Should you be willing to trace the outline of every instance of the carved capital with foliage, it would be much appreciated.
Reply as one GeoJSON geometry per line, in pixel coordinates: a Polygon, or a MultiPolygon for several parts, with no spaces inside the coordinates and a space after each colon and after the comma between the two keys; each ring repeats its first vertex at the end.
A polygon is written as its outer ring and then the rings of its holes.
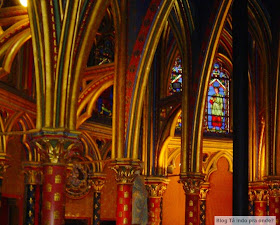
{"type": "Polygon", "coordinates": [[[91,187],[92,187],[95,192],[101,192],[102,189],[105,183],[105,174],[101,174],[102,173],[98,174],[91,174],[89,177],[89,183],[91,187]]]}
{"type": "Polygon", "coordinates": [[[26,184],[30,184],[35,185],[42,184],[42,180],[43,174],[42,168],[40,163],[32,162],[28,162],[23,164],[24,168],[25,179],[26,184]]]}
{"type": "Polygon", "coordinates": [[[250,201],[254,201],[255,199],[255,191],[254,190],[249,188],[248,193],[248,200],[250,201]]]}
{"type": "Polygon", "coordinates": [[[68,133],[62,132],[64,133],[58,132],[43,132],[43,134],[38,134],[34,135],[33,141],[34,141],[36,146],[39,150],[41,152],[42,158],[45,163],[50,163],[54,164],[61,163],[65,163],[72,153],[77,152],[81,149],[81,143],[76,134],[72,135],[68,133]]]}
{"type": "Polygon", "coordinates": [[[3,178],[6,172],[6,170],[9,166],[9,157],[5,154],[1,154],[0,152],[0,179],[4,179],[3,178]]]}
{"type": "Polygon", "coordinates": [[[264,189],[255,189],[254,191],[255,197],[255,201],[267,201],[268,194],[268,190],[264,189]]]}
{"type": "Polygon", "coordinates": [[[146,189],[148,193],[149,197],[163,197],[163,195],[166,189],[167,189],[167,185],[169,182],[169,180],[163,177],[148,177],[145,179],[145,183],[146,189]]]}
{"type": "Polygon", "coordinates": [[[183,184],[183,188],[185,192],[185,194],[200,194],[200,187],[201,185],[204,181],[204,175],[199,173],[189,173],[185,175],[181,175],[181,179],[178,182],[183,184]]]}
{"type": "Polygon", "coordinates": [[[268,186],[267,183],[263,182],[253,182],[249,184],[251,185],[250,186],[249,190],[252,190],[252,195],[254,195],[254,201],[267,201],[269,192],[268,190],[268,186]]]}
{"type": "Polygon", "coordinates": [[[139,163],[131,161],[118,161],[114,163],[112,163],[111,169],[115,171],[116,173],[116,174],[115,178],[118,184],[133,184],[134,181],[137,175],[136,172],[140,170],[140,166],[139,163]]]}
{"type": "Polygon", "coordinates": [[[201,184],[199,196],[200,198],[200,200],[206,200],[207,194],[210,189],[209,186],[211,185],[207,182],[206,182],[202,184],[201,184]]]}
{"type": "Polygon", "coordinates": [[[272,196],[279,197],[280,195],[280,176],[270,176],[267,178],[267,182],[269,189],[269,194],[272,196]]]}

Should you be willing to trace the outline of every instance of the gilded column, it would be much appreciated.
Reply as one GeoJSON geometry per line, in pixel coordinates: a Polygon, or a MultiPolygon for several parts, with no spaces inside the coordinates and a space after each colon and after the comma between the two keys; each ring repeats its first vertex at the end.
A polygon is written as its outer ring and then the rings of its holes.
{"type": "Polygon", "coordinates": [[[90,179],[90,183],[92,187],[94,192],[93,207],[93,225],[99,225],[100,223],[100,218],[101,200],[101,191],[105,183],[105,175],[103,174],[98,174],[94,173],[96,174],[91,175],[89,179],[90,179]]]}
{"type": "Polygon", "coordinates": [[[5,173],[6,173],[6,169],[7,169],[9,165],[8,162],[7,155],[5,154],[0,153],[0,207],[1,207],[2,191],[2,185],[5,173]]]}
{"type": "Polygon", "coordinates": [[[79,141],[75,134],[69,134],[64,132],[63,135],[57,132],[45,132],[44,135],[40,134],[34,135],[33,140],[41,152],[43,162],[43,174],[42,197],[42,225],[59,225],[64,224],[65,210],[65,202],[66,198],[65,194],[66,178],[66,161],[70,153],[74,154],[74,151],[80,147],[76,145],[81,143],[79,141]]]}
{"type": "Polygon", "coordinates": [[[117,190],[117,201],[116,224],[119,225],[131,225],[132,223],[132,193],[133,183],[137,174],[134,173],[140,168],[139,164],[133,162],[129,163],[123,162],[118,162],[113,164],[111,168],[116,172],[117,190]]]}
{"type": "Polygon", "coordinates": [[[276,224],[279,224],[280,216],[280,180],[278,176],[278,179],[273,179],[273,178],[268,182],[269,188],[269,216],[276,216],[276,224]]]}
{"type": "Polygon", "coordinates": [[[254,215],[257,216],[266,216],[267,214],[267,208],[268,192],[267,185],[263,183],[256,183],[253,188],[254,188],[254,196],[255,194],[254,203],[254,215]]]}
{"type": "Polygon", "coordinates": [[[145,180],[145,185],[148,192],[148,224],[153,225],[160,225],[162,221],[161,214],[162,216],[162,198],[165,191],[167,187],[169,180],[165,178],[157,177],[147,177],[145,180]]]}
{"type": "Polygon", "coordinates": [[[197,173],[189,173],[188,175],[184,176],[181,175],[180,183],[184,184],[183,185],[183,188],[185,192],[186,197],[185,214],[185,224],[188,225],[192,224],[193,225],[198,225],[200,222],[200,206],[199,202],[200,186],[203,181],[204,176],[201,174],[197,173]]]}
{"type": "Polygon", "coordinates": [[[26,165],[24,166],[25,178],[25,184],[26,198],[25,202],[26,204],[25,219],[25,223],[29,225],[37,225],[41,224],[41,219],[40,215],[41,207],[40,208],[41,202],[40,203],[41,197],[41,184],[42,172],[41,168],[39,164],[35,165],[34,164],[32,165],[26,165]]]}
{"type": "Polygon", "coordinates": [[[199,193],[200,201],[200,223],[201,225],[205,225],[206,223],[206,200],[207,194],[209,190],[209,184],[210,183],[206,182],[202,184],[200,188],[200,195],[199,193]]]}

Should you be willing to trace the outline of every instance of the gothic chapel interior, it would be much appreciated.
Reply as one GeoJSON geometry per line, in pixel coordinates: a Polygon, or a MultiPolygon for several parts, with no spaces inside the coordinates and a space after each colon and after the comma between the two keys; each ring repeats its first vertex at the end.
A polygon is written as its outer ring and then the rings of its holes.
{"type": "Polygon", "coordinates": [[[209,225],[214,225],[214,216],[276,215],[276,225],[280,218],[280,73],[280,43],[279,39],[280,23],[278,0],[28,0],[24,3],[19,0],[0,0],[0,225],[84,225],[97,224],[209,225]]]}

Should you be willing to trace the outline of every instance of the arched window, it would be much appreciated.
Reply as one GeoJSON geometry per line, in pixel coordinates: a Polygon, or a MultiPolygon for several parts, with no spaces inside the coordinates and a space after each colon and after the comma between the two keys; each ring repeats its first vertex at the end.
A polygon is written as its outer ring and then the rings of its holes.
{"type": "Polygon", "coordinates": [[[204,120],[205,128],[205,132],[224,133],[229,133],[229,76],[220,63],[216,62],[213,66],[213,71],[212,71],[208,89],[208,95],[206,99],[205,116],[204,120]]]}
{"type": "Polygon", "coordinates": [[[179,57],[177,57],[172,68],[170,79],[169,92],[170,95],[174,94],[172,93],[181,92],[182,90],[182,65],[181,58],[179,57]]]}

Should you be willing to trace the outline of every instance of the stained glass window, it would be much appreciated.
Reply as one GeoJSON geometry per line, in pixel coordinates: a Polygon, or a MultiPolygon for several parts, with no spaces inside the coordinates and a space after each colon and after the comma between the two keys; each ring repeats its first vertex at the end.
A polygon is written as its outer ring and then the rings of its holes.
{"type": "Polygon", "coordinates": [[[229,77],[226,71],[222,67],[220,63],[214,63],[209,84],[207,99],[206,98],[205,117],[204,122],[206,131],[210,132],[221,133],[229,133],[229,77]]]}
{"type": "Polygon", "coordinates": [[[172,68],[170,80],[169,92],[171,96],[174,93],[183,91],[182,90],[182,67],[181,58],[179,57],[177,57],[172,68]]]}
{"type": "Polygon", "coordinates": [[[178,117],[175,129],[175,133],[181,133],[182,125],[182,115],[181,113],[178,117]]]}
{"type": "Polygon", "coordinates": [[[111,85],[111,87],[105,90],[98,99],[97,102],[97,107],[99,115],[105,116],[106,117],[110,117],[112,116],[113,98],[113,88],[111,85]]]}

